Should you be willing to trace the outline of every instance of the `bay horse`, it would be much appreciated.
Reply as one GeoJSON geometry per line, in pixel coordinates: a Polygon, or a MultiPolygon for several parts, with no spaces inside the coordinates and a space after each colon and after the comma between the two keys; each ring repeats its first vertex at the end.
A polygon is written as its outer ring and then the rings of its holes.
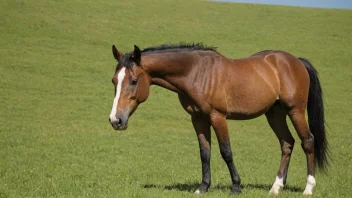
{"type": "Polygon", "coordinates": [[[234,164],[226,119],[241,120],[252,119],[264,114],[270,126],[275,133],[281,146],[282,153],[280,166],[274,183],[268,193],[277,195],[286,182],[288,169],[291,155],[295,141],[290,132],[285,118],[289,117],[301,141],[301,145],[306,155],[307,165],[307,182],[303,195],[312,195],[312,191],[316,184],[315,177],[315,165],[326,171],[328,164],[328,145],[324,123],[324,111],[322,91],[317,72],[309,61],[303,58],[298,58],[284,51],[268,50],[257,53],[246,58],[236,59],[229,59],[217,52],[214,47],[207,47],[200,43],[165,45],[147,48],[141,51],[135,44],[133,52],[124,54],[113,45],[112,50],[114,57],[118,62],[112,81],[115,87],[115,95],[109,121],[115,130],[126,130],[129,118],[140,104],[148,98],[150,85],[157,85],[177,93],[182,107],[190,114],[193,126],[198,138],[202,168],[202,181],[195,193],[199,194],[207,191],[211,184],[210,160],[211,138],[211,125],[214,129],[219,145],[221,154],[228,167],[232,181],[231,192],[236,195],[241,191],[239,174],[234,164]],[[308,124],[305,116],[306,108],[308,113],[308,124]]]}

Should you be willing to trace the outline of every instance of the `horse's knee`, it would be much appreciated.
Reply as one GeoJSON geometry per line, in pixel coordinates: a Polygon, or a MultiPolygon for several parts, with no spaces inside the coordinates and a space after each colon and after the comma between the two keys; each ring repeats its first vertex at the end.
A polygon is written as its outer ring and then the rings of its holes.
{"type": "Polygon", "coordinates": [[[282,155],[291,155],[291,153],[292,153],[295,141],[294,140],[290,142],[291,143],[286,142],[282,144],[281,148],[282,152],[282,155]]]}
{"type": "Polygon", "coordinates": [[[302,141],[301,145],[303,149],[306,153],[310,153],[314,152],[314,137],[311,133],[308,138],[302,140],[302,141]]]}

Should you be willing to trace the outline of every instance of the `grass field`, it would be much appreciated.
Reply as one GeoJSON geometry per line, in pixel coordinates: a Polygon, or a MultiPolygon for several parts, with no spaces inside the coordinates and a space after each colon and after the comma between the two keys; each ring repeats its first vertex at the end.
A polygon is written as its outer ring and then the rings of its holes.
{"type": "MultiPolygon", "coordinates": [[[[117,0],[89,1],[1,0],[0,5],[0,189],[0,197],[199,197],[192,194],[201,180],[201,167],[197,140],[187,113],[182,110],[175,93],[153,86],[148,101],[142,104],[130,120],[128,131],[115,132],[108,122],[114,90],[111,80],[116,64],[111,53],[111,45],[115,44],[121,51],[131,51],[135,43],[142,48],[163,43],[185,42],[195,41],[217,46],[219,52],[229,57],[243,57],[265,49],[281,49],[309,59],[320,73],[321,81],[325,94],[326,112],[333,163],[327,175],[316,173],[317,184],[313,197],[352,197],[352,135],[351,131],[352,81],[352,10],[320,9],[207,2],[203,1],[159,0],[121,1],[117,0]]],[[[266,197],[278,170],[281,154],[278,141],[263,117],[248,121],[228,121],[229,125],[234,159],[242,179],[243,189],[240,197],[266,197]]],[[[306,181],[306,161],[297,136],[294,132],[297,143],[292,157],[286,189],[281,192],[280,197],[301,197],[306,181]]],[[[230,179],[227,168],[220,155],[216,140],[213,133],[212,146],[212,186],[204,197],[230,197],[230,179]]]]}

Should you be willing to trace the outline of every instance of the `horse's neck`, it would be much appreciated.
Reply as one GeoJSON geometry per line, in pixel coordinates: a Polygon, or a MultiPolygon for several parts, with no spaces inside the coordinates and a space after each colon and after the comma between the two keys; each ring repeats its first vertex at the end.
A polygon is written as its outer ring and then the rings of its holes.
{"type": "Polygon", "coordinates": [[[163,87],[175,92],[179,93],[183,91],[187,85],[185,79],[189,71],[192,69],[193,65],[197,63],[196,53],[188,52],[189,53],[181,52],[167,52],[163,53],[155,53],[147,54],[142,56],[142,62],[144,70],[151,76],[153,84],[163,87]]]}

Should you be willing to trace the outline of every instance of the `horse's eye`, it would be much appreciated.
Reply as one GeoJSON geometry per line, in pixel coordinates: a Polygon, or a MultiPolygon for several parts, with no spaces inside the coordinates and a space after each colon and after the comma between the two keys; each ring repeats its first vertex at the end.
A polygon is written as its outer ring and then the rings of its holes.
{"type": "Polygon", "coordinates": [[[134,79],[131,81],[131,85],[136,85],[138,81],[138,79],[134,79]]]}

